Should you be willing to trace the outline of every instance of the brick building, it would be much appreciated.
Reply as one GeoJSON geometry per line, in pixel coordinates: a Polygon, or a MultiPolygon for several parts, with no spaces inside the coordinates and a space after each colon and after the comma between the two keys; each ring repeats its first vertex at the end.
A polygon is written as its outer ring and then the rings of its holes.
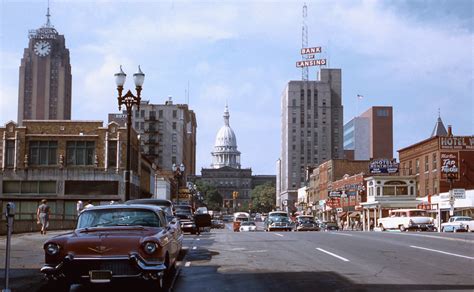
{"type": "MultiPolygon", "coordinates": [[[[333,183],[344,178],[346,175],[351,176],[357,174],[362,174],[368,173],[370,161],[354,161],[342,159],[337,159],[333,160],[330,160],[317,166],[309,176],[308,193],[308,202],[313,206],[317,206],[325,202],[328,198],[328,194],[334,188],[333,183]]],[[[339,184],[335,186],[339,187],[339,184]]]]}
{"type": "MultiPolygon", "coordinates": [[[[450,188],[450,184],[446,176],[442,170],[444,162],[449,161],[455,163],[456,169],[452,188],[474,189],[474,136],[453,136],[452,129],[449,125],[446,136],[439,136],[434,131],[434,136],[402,149],[398,150],[399,154],[401,171],[401,175],[415,175],[417,179],[417,194],[422,197],[430,195],[436,195],[440,193],[448,192],[450,188]]],[[[445,127],[437,127],[441,129],[445,127]]]]}
{"type": "MultiPolygon", "coordinates": [[[[48,120],[42,121],[24,120],[22,127],[12,121],[0,128],[0,193],[1,209],[7,201],[13,201],[17,203],[17,213],[35,213],[39,199],[47,198],[52,209],[52,213],[70,215],[74,215],[77,201],[93,200],[95,204],[123,200],[125,192],[124,171],[126,164],[126,129],[113,122],[104,127],[102,121],[72,121],[68,120],[54,121],[48,120]]],[[[151,196],[154,191],[155,175],[155,170],[151,162],[147,160],[139,154],[137,134],[132,129],[131,146],[131,198],[151,196]]]]}

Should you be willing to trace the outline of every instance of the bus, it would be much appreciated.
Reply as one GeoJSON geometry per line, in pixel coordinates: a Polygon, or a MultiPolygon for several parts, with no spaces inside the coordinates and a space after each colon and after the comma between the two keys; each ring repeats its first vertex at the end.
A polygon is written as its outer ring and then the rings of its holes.
{"type": "Polygon", "coordinates": [[[242,221],[249,221],[250,216],[249,213],[245,212],[236,212],[235,214],[234,212],[233,226],[233,230],[234,232],[238,232],[240,229],[240,225],[242,221]]]}

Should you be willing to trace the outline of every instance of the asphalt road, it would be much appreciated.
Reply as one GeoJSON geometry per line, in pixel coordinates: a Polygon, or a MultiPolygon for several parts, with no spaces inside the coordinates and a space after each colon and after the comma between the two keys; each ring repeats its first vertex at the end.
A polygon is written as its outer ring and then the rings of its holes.
{"type": "Polygon", "coordinates": [[[204,234],[187,238],[185,244],[189,250],[184,260],[180,275],[175,285],[175,291],[362,291],[466,290],[474,291],[474,233],[448,234],[410,232],[406,233],[374,232],[234,232],[227,230],[204,234]]]}
{"type": "MultiPolygon", "coordinates": [[[[232,232],[229,228],[196,235],[186,235],[184,240],[185,252],[184,258],[179,264],[179,273],[174,281],[173,291],[359,291],[413,291],[417,290],[430,291],[474,290],[474,233],[445,234],[410,232],[405,233],[377,232],[232,232]]],[[[39,269],[43,259],[42,242],[47,238],[38,234],[24,234],[13,237],[11,291],[37,291],[43,281],[39,269]]],[[[134,284],[116,287],[102,286],[92,290],[101,291],[119,291],[136,289],[134,284]]],[[[4,265],[4,237],[0,237],[0,266],[4,265]]],[[[91,291],[88,288],[73,286],[71,291],[91,291]]],[[[4,271],[0,270],[0,287],[4,286],[4,271]]]]}

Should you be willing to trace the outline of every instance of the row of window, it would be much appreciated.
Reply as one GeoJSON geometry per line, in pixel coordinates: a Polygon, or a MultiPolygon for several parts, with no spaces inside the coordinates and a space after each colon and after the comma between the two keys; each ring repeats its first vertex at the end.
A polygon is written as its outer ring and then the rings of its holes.
{"type": "MultiPolygon", "coordinates": [[[[141,110],[139,111],[135,111],[135,118],[145,118],[145,110],[141,110]]],[[[156,111],[149,111],[149,118],[151,119],[155,119],[156,117],[156,111]]],[[[172,112],[172,116],[173,118],[177,118],[178,117],[177,110],[173,110],[172,112]]],[[[163,110],[158,110],[158,118],[163,118],[163,110]]]]}
{"type": "MultiPolygon", "coordinates": [[[[68,165],[83,166],[87,166],[94,165],[95,161],[95,141],[67,141],[66,148],[66,159],[65,163],[68,165]]],[[[58,147],[58,141],[30,141],[29,146],[28,165],[55,165],[59,164],[57,151],[58,147]]],[[[14,166],[15,156],[15,140],[6,140],[5,162],[5,166],[9,168],[14,166]]],[[[108,146],[108,167],[117,167],[117,141],[109,141],[108,146]]]]}
{"type": "MultiPolygon", "coordinates": [[[[408,170],[408,175],[417,174],[421,173],[420,172],[420,159],[418,158],[413,162],[411,159],[408,163],[408,169],[406,162],[403,163],[402,168],[402,170],[403,168],[405,175],[408,170]]],[[[433,171],[438,169],[438,166],[437,153],[432,153],[431,156],[431,170],[434,170],[433,171]]],[[[426,172],[430,171],[430,163],[429,156],[431,155],[425,155],[423,161],[424,159],[424,171],[426,172]]]]}

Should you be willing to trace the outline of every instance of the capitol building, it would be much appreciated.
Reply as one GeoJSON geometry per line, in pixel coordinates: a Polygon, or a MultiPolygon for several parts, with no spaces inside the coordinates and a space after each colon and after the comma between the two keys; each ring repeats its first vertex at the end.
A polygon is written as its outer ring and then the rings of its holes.
{"type": "Polygon", "coordinates": [[[217,133],[213,150],[211,153],[212,157],[212,162],[209,168],[201,168],[201,176],[189,177],[187,179],[194,182],[203,181],[215,186],[223,199],[223,208],[234,208],[247,207],[251,199],[250,196],[251,190],[255,187],[267,183],[275,185],[276,175],[252,175],[252,168],[241,168],[241,154],[238,150],[236,134],[230,125],[230,114],[228,106],[226,104],[223,116],[224,124],[217,133]],[[239,192],[237,197],[234,201],[233,192],[239,192]]]}

